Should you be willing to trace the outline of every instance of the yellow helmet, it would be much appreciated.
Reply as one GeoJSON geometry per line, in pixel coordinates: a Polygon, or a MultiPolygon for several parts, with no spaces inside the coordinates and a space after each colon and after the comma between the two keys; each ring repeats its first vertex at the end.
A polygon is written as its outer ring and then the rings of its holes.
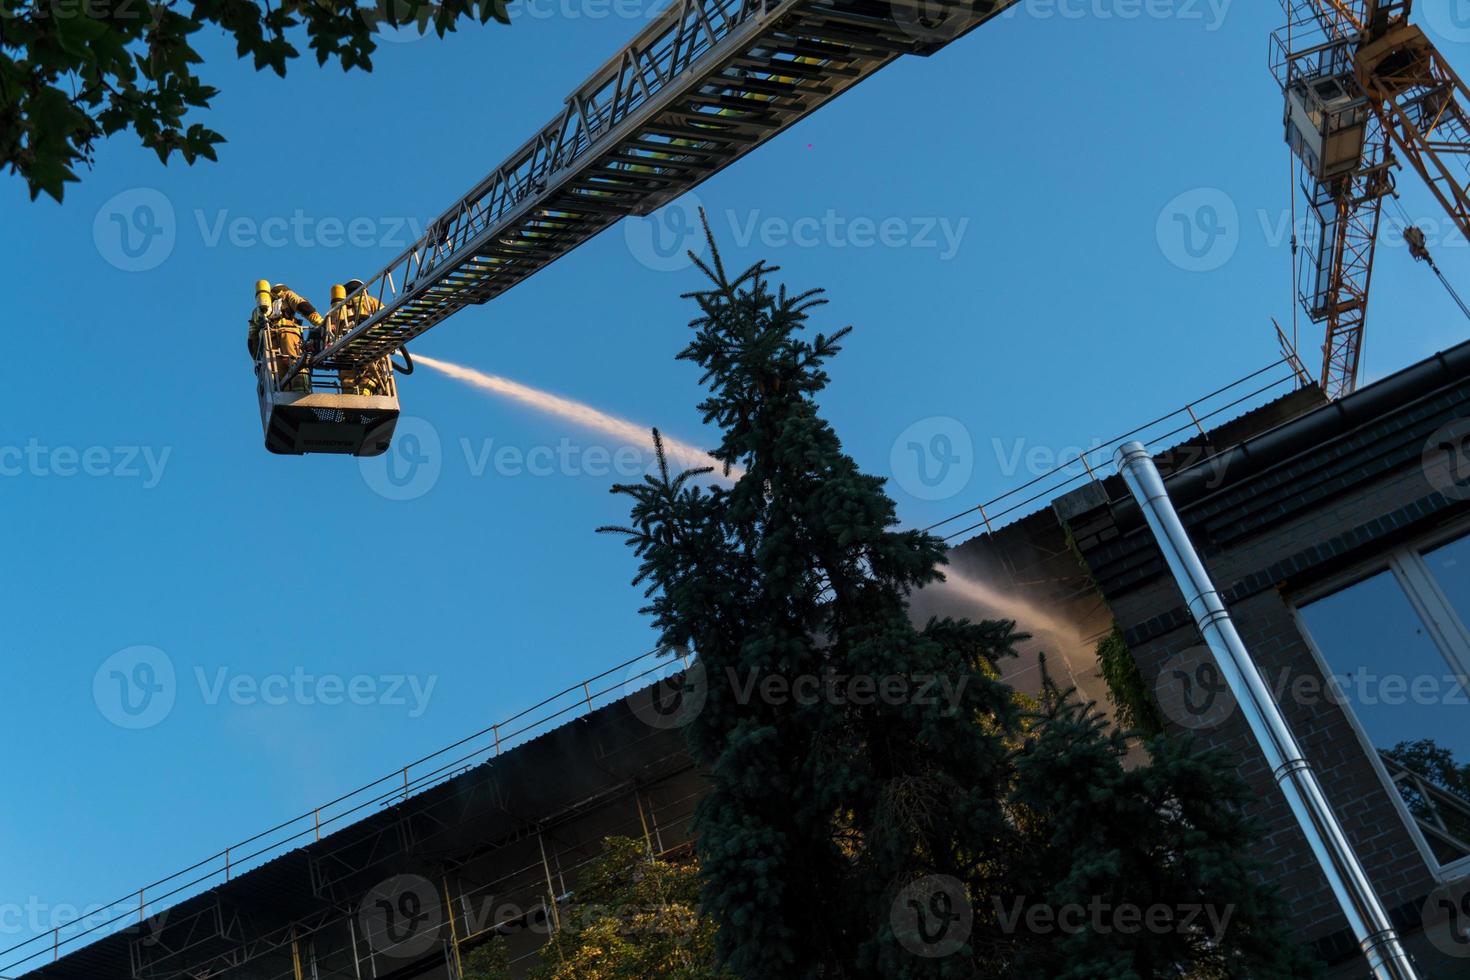
{"type": "Polygon", "coordinates": [[[335,284],[331,286],[330,297],[331,304],[334,305],[342,301],[346,298],[348,290],[344,285],[339,284],[335,284]]]}

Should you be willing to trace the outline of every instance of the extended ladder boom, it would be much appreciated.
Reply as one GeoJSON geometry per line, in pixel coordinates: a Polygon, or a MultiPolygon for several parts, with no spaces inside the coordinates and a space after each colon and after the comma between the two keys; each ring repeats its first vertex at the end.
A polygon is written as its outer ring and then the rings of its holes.
{"type": "Polygon", "coordinates": [[[383,302],[383,309],[315,356],[312,367],[359,365],[387,355],[467,305],[484,303],[627,215],[643,215],[686,192],[901,55],[931,53],[1011,6],[1017,0],[977,0],[937,3],[932,0],[679,0],[569,96],[561,113],[426,229],[424,236],[361,288],[383,302]]]}

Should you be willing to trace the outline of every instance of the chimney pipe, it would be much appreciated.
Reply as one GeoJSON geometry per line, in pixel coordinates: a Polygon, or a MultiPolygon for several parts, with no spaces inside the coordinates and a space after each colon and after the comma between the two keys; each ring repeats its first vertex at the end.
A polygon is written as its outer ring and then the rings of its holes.
{"type": "Polygon", "coordinates": [[[1417,980],[1418,974],[1321,788],[1314,771],[1302,751],[1235,628],[1230,615],[1186,533],[1153,460],[1141,442],[1129,442],[1114,454],[1119,471],[1139,506],[1196,623],[1317,860],[1377,980],[1417,980]]]}

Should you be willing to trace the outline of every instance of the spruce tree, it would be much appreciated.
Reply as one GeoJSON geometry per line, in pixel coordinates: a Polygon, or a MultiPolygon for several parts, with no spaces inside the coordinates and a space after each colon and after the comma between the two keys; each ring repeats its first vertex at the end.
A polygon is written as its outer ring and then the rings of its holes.
{"type": "MultiPolygon", "coordinates": [[[[1205,812],[1202,788],[1225,793],[1223,764],[1161,745],[1147,774],[1123,772],[1118,740],[1092,715],[1051,708],[1023,717],[1022,700],[998,680],[1000,663],[1024,637],[1012,622],[910,621],[910,592],[940,579],[946,549],[933,535],[900,528],[881,479],[861,473],[816,405],[847,329],[807,337],[808,318],[823,302],[820,289],[793,294],[769,281],[778,268],[761,262],[732,277],[711,237],[708,263],[694,256],[710,287],[686,295],[699,307],[690,344],[677,356],[703,368],[701,413],[723,433],[712,457],[738,479],[729,487],[700,480],[710,469],[672,473],[660,449],[657,473],[613,491],[631,498],[630,526],[602,529],[628,535],[663,643],[696,651],[704,706],[686,725],[692,753],[711,781],[696,817],[703,911],[717,923],[720,961],[744,980],[838,980],[1050,976],[1074,954],[1048,957],[1039,952],[1053,937],[1022,930],[996,910],[994,898],[1023,894],[1054,902],[1106,889],[1110,875],[1143,875],[1130,896],[1219,894],[1251,904],[1247,930],[1227,931],[1219,943],[1247,942],[1221,961],[1261,968],[1252,976],[1286,976],[1259,941],[1285,941],[1271,925],[1269,893],[1226,882],[1248,832],[1233,811],[1205,812]],[[1151,851],[1146,837],[1115,853],[1109,848],[1131,819],[1135,830],[1173,834],[1170,850],[1151,851]],[[1087,837],[1096,777],[1108,788],[1100,842],[1087,837]],[[1168,807],[1182,804],[1196,824],[1170,820],[1168,807]],[[1178,867],[1147,869],[1150,854],[1178,867]],[[1172,780],[1195,781],[1176,793],[1172,780]],[[942,945],[952,923],[956,941],[942,945]]],[[[1168,937],[1114,951],[1105,935],[1071,943],[1083,976],[1188,975],[1200,958],[1168,937]]]]}
{"type": "Polygon", "coordinates": [[[995,804],[1008,778],[1006,734],[1017,712],[994,667],[1019,638],[1012,624],[939,621],[916,630],[905,609],[909,591],[935,580],[945,552],[940,540],[916,531],[900,531],[881,479],[860,473],[814,401],[829,380],[823,368],[848,331],[804,337],[810,311],[823,303],[819,292],[773,291],[764,262],[731,278],[711,240],[709,288],[689,295],[700,307],[693,340],[679,357],[702,366],[709,394],[699,408],[724,434],[714,459],[745,472],[732,488],[702,486],[698,471],[670,475],[665,464],[642,484],[615,487],[633,498],[630,535],[665,643],[694,647],[708,682],[707,703],[687,727],[693,751],[712,779],[697,820],[705,910],[718,921],[721,957],[742,978],[969,976],[961,960],[916,958],[896,941],[890,922],[891,906],[905,884],[931,874],[980,883],[991,873],[987,850],[1005,834],[1004,814],[995,804]],[[926,697],[846,697],[843,678],[908,689],[934,681],[926,697]],[[769,696],[805,678],[816,678],[824,691],[818,697],[769,696]]]}
{"type": "Polygon", "coordinates": [[[1016,754],[1015,780],[1007,802],[1014,828],[1008,868],[1013,891],[989,896],[991,915],[1005,937],[1004,975],[1080,980],[1182,977],[1203,980],[1218,978],[1306,978],[1317,974],[1316,958],[1293,942],[1274,890],[1262,883],[1263,867],[1248,856],[1260,829],[1242,815],[1250,794],[1225,754],[1198,751],[1189,737],[1155,736],[1144,741],[1145,765],[1127,765],[1129,739],[1094,709],[1048,683],[1026,739],[1016,754]]]}

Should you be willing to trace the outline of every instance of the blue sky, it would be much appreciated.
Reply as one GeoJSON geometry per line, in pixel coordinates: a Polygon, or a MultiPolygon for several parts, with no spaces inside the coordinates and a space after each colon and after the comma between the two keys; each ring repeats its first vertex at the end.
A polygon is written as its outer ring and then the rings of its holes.
{"type": "MultiPolygon", "coordinates": [[[[206,121],[229,137],[217,164],[164,167],[124,136],[109,141],[63,205],[30,201],[14,178],[1,185],[11,351],[2,369],[10,409],[0,426],[7,527],[0,705],[10,738],[0,816],[0,948],[302,811],[652,646],[628,550],[592,530],[624,516],[592,447],[617,445],[423,371],[401,384],[404,412],[436,452],[434,478],[401,501],[353,458],[277,458],[263,451],[243,330],[255,278],[285,281],[323,302],[330,282],[368,275],[558,110],[564,95],[645,22],[599,0],[542,0],[503,26],[383,45],[371,76],[295,64],[288,81],[252,72],[222,40],[199,34],[219,96],[206,121]],[[171,710],[143,727],[122,726],[108,687],[138,645],[161,651],[175,672],[171,710]],[[247,692],[291,677],[401,679],[400,696],[351,705],[292,695],[275,705],[247,692]],[[148,203],[169,246],[131,259],[114,221],[148,203]],[[566,449],[549,474],[476,462],[507,446],[513,455],[566,449]]],[[[888,477],[905,522],[926,524],[1030,479],[1029,467],[1108,438],[1277,358],[1270,317],[1291,320],[1287,164],[1278,94],[1264,60],[1277,5],[1201,0],[1035,0],[928,59],[905,58],[698,189],[731,265],[769,257],[794,286],[830,289],[821,326],[857,326],[821,404],[862,466],[888,477]],[[961,473],[935,494],[903,462],[910,436],[951,435],[961,473]]],[[[651,250],[652,225],[617,226],[500,299],[460,314],[419,341],[422,352],[549,390],[701,443],[695,369],[672,360],[685,339],[696,272],[651,250]]],[[[1466,324],[1428,272],[1390,235],[1380,253],[1364,372],[1374,378],[1465,338],[1466,324]]],[[[1408,175],[1401,178],[1407,212],[1425,219],[1442,269],[1459,284],[1470,270],[1466,248],[1408,175]]],[[[1424,13],[1453,64],[1470,71],[1470,32],[1437,5],[1424,13]]],[[[1321,340],[1303,321],[1304,351],[1321,340]]]]}

